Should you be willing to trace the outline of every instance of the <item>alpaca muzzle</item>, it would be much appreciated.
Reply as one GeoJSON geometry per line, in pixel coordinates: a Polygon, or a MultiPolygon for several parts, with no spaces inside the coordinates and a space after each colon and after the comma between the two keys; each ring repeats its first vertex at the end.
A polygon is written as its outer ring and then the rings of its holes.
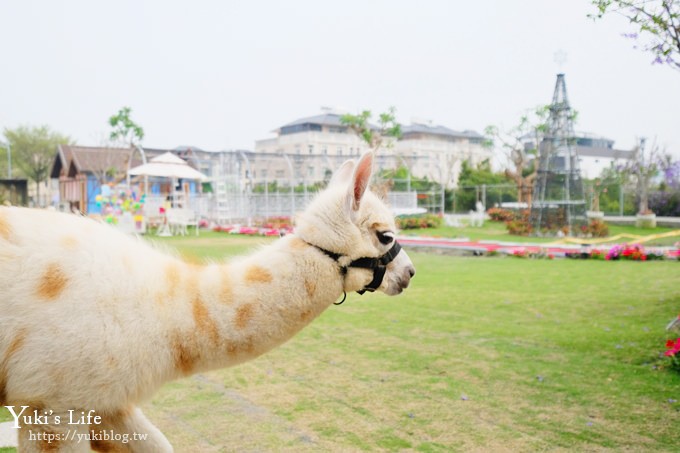
{"type": "MultiPolygon", "coordinates": [[[[366,292],[374,292],[381,286],[387,270],[387,266],[398,256],[402,249],[399,243],[395,241],[393,246],[384,254],[378,257],[362,257],[354,260],[345,266],[340,265],[340,272],[343,277],[346,275],[349,268],[359,268],[373,271],[373,280],[356,293],[362,295],[366,292]]],[[[310,244],[337,262],[341,259],[343,255],[324,249],[313,244],[310,244]]],[[[401,285],[402,289],[408,286],[410,279],[415,273],[415,269],[411,265],[408,271],[409,277],[401,285]]],[[[336,304],[341,304],[345,300],[343,297],[342,301],[336,304]]]]}

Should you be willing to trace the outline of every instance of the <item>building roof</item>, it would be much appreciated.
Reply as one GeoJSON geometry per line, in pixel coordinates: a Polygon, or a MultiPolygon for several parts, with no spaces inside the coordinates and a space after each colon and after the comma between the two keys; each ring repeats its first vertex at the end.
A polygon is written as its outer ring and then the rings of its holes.
{"type": "Polygon", "coordinates": [[[57,148],[57,154],[50,173],[51,178],[58,178],[63,168],[70,168],[72,164],[79,173],[94,173],[104,171],[113,168],[122,170],[127,168],[128,160],[133,156],[131,165],[141,164],[141,160],[137,153],[132,153],[133,148],[92,147],[69,145],[59,145],[57,148]]]}
{"type": "Polygon", "coordinates": [[[342,115],[335,113],[329,112],[309,117],[302,118],[283,125],[281,128],[304,124],[314,124],[334,126],[343,126],[340,120],[342,115]]]}
{"type": "Polygon", "coordinates": [[[578,146],[574,146],[576,153],[581,157],[594,157],[598,158],[621,159],[629,159],[633,157],[634,151],[632,150],[624,150],[602,147],[578,146]]]}
{"type": "MultiPolygon", "coordinates": [[[[403,136],[413,133],[428,134],[452,137],[461,138],[477,138],[482,139],[484,136],[472,130],[456,131],[440,125],[431,125],[418,123],[414,123],[410,125],[402,125],[401,128],[403,136]]],[[[313,124],[329,126],[346,127],[341,121],[342,114],[330,112],[325,112],[321,114],[298,119],[283,125],[276,131],[280,133],[281,129],[304,124],[313,124]]],[[[376,125],[368,124],[371,128],[378,129],[376,125]]]]}
{"type": "Polygon", "coordinates": [[[426,134],[437,135],[461,138],[484,138],[481,134],[471,130],[457,131],[451,129],[440,125],[431,125],[416,123],[402,126],[402,134],[405,138],[409,134],[426,134]]]}

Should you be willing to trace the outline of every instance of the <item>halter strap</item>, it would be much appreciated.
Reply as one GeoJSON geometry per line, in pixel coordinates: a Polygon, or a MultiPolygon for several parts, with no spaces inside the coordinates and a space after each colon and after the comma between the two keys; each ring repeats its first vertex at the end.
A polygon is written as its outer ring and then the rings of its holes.
{"type": "MultiPolygon", "coordinates": [[[[379,257],[362,257],[354,260],[345,266],[340,266],[340,274],[344,277],[347,273],[348,268],[351,267],[373,270],[373,280],[356,293],[363,295],[366,291],[373,292],[379,288],[384,278],[388,264],[395,259],[401,250],[400,244],[395,241],[393,246],[383,255],[379,257]]],[[[345,255],[342,255],[308,243],[332,259],[337,262],[345,255]]],[[[343,300],[337,304],[341,304],[346,299],[343,300]]]]}

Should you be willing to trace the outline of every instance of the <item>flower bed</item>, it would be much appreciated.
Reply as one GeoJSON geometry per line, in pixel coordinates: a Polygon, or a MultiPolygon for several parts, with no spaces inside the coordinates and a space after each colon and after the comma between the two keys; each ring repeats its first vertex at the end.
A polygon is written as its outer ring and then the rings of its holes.
{"type": "Polygon", "coordinates": [[[677,256],[677,251],[672,251],[666,252],[662,250],[652,249],[646,249],[642,246],[638,244],[616,244],[607,250],[599,249],[595,249],[588,251],[575,252],[565,254],[566,257],[570,258],[591,259],[611,261],[625,260],[636,261],[644,261],[661,260],[677,256]]]}

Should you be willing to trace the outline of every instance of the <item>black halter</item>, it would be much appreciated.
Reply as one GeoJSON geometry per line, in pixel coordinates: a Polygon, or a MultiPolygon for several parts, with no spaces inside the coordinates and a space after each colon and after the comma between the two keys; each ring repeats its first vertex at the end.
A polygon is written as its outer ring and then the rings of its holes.
{"type": "MultiPolygon", "coordinates": [[[[378,289],[382,282],[387,269],[387,265],[394,260],[401,250],[400,244],[395,240],[394,244],[384,255],[377,257],[363,257],[354,260],[345,266],[340,266],[340,272],[343,277],[347,274],[347,270],[351,267],[367,269],[373,271],[373,280],[360,290],[356,291],[362,296],[366,291],[373,292],[378,289]]],[[[343,257],[343,255],[324,249],[313,244],[310,244],[337,262],[343,257]]],[[[337,305],[342,304],[346,298],[343,298],[337,305]]]]}

